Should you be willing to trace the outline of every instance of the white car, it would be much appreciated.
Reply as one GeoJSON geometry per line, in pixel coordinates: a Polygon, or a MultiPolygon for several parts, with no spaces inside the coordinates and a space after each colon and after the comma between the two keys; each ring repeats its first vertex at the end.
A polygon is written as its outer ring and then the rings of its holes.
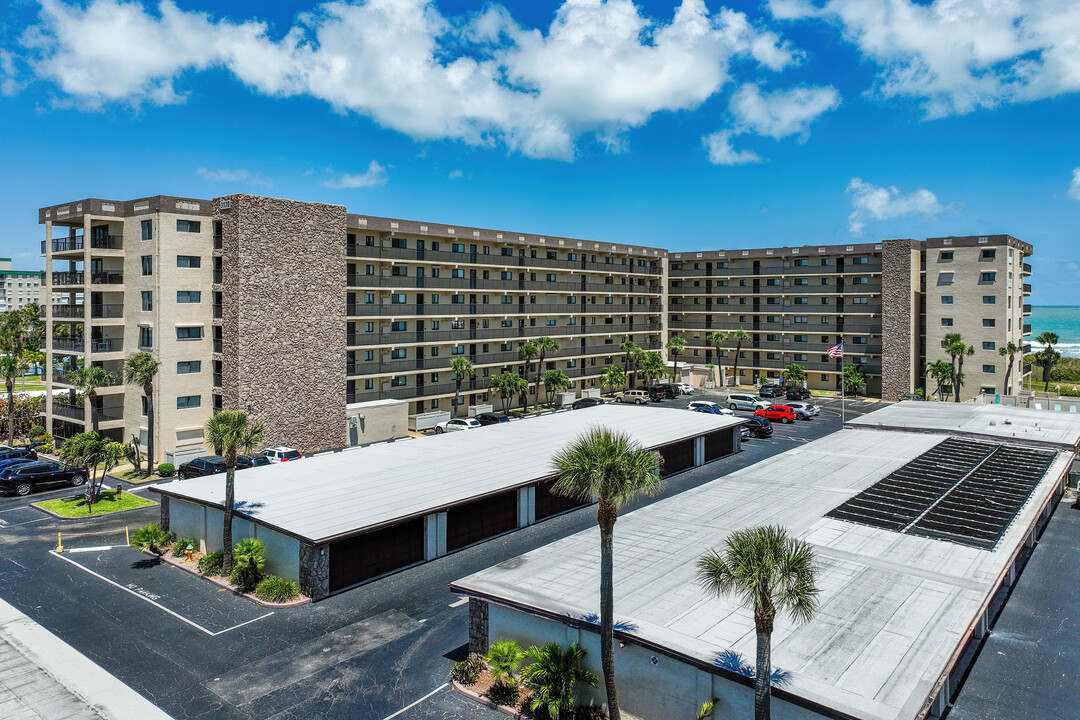
{"type": "Polygon", "coordinates": [[[718,403],[703,400],[701,401],[693,401],[688,404],[688,409],[693,410],[700,407],[712,408],[724,415],[734,415],[734,412],[730,409],[718,403]]]}
{"type": "Polygon", "coordinates": [[[435,429],[436,433],[439,434],[473,429],[482,427],[481,423],[474,418],[456,418],[438,424],[435,429]]]}
{"type": "Polygon", "coordinates": [[[728,395],[727,402],[729,409],[734,410],[740,409],[754,411],[769,407],[770,403],[758,396],[747,394],[737,394],[733,393],[728,395]]]}
{"type": "Polygon", "coordinates": [[[812,404],[801,402],[786,402],[784,404],[794,409],[796,414],[796,418],[800,420],[809,420],[820,413],[820,409],[816,406],[812,404]]]}
{"type": "Polygon", "coordinates": [[[282,446],[273,448],[265,449],[258,454],[265,456],[271,463],[277,463],[300,459],[302,457],[299,451],[293,448],[282,446]]]}
{"type": "Polygon", "coordinates": [[[693,388],[690,384],[686,383],[677,383],[678,387],[680,388],[680,392],[684,395],[689,395],[693,393],[693,388]]]}

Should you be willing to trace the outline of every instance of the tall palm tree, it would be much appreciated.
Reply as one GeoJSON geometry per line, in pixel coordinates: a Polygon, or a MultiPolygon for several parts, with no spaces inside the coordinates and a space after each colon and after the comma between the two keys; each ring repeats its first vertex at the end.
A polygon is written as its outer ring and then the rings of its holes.
{"type": "Polygon", "coordinates": [[[147,422],[148,426],[147,451],[148,471],[152,474],[155,468],[154,441],[155,423],[153,393],[153,385],[154,379],[159,369],[160,363],[149,352],[139,351],[128,357],[123,365],[123,376],[126,383],[136,385],[141,387],[147,399],[147,422]]]}
{"type": "Polygon", "coordinates": [[[678,381],[678,356],[684,349],[686,345],[685,339],[678,335],[673,335],[667,342],[665,346],[668,351],[672,354],[674,358],[673,381],[678,381]]]}
{"type": "Polygon", "coordinates": [[[541,376],[544,372],[544,364],[546,355],[548,351],[554,352],[559,349],[559,344],[557,340],[544,336],[536,339],[533,343],[537,347],[538,354],[536,380],[534,392],[535,394],[534,404],[539,411],[539,398],[540,380],[541,376]]]}
{"type": "Polygon", "coordinates": [[[634,388],[634,382],[640,373],[643,366],[647,359],[648,351],[647,351],[640,347],[634,347],[630,354],[631,362],[634,372],[631,381],[631,387],[634,388]]]}
{"type": "Polygon", "coordinates": [[[224,518],[222,542],[223,546],[223,575],[227,575],[231,572],[234,560],[233,556],[232,525],[235,500],[235,489],[234,485],[237,456],[242,453],[249,453],[262,441],[265,434],[264,426],[258,421],[251,420],[245,411],[238,410],[222,410],[216,412],[207,422],[204,429],[206,442],[219,449],[225,459],[226,469],[226,487],[224,507],[224,518]]]}
{"type": "Polygon", "coordinates": [[[1008,363],[1003,385],[1002,394],[1007,396],[1008,392],[1010,379],[1015,361],[1016,356],[1022,353],[1022,348],[1014,343],[1013,341],[1009,341],[1002,347],[998,349],[999,355],[1003,357],[1008,357],[1008,363]]]}
{"type": "Polygon", "coordinates": [[[666,366],[662,356],[659,352],[653,351],[647,353],[642,362],[640,371],[644,379],[648,382],[663,377],[666,373],[666,366]]]}
{"type": "Polygon", "coordinates": [[[597,517],[600,530],[601,546],[600,601],[601,661],[604,675],[610,720],[620,720],[616,688],[613,649],[613,531],[619,510],[638,494],[654,495],[663,487],[663,481],[660,475],[661,458],[658,453],[644,449],[627,435],[602,427],[593,427],[555,455],[553,462],[557,478],[552,490],[557,494],[583,501],[599,501],[597,517]]]}
{"type": "Polygon", "coordinates": [[[549,404],[554,404],[555,394],[566,391],[570,386],[571,381],[567,375],[561,370],[549,370],[544,372],[541,378],[541,382],[543,383],[549,404]]]}
{"type": "Polygon", "coordinates": [[[607,387],[613,390],[617,387],[622,387],[626,381],[626,375],[621,365],[610,365],[604,372],[601,377],[601,383],[603,387],[607,387]]]}
{"type": "Polygon", "coordinates": [[[524,392],[523,410],[527,412],[528,408],[527,398],[528,394],[528,378],[531,371],[533,360],[537,359],[540,351],[536,343],[530,341],[522,344],[519,348],[519,356],[524,362],[524,377],[526,381],[526,386],[524,392]]]}
{"type": "Polygon", "coordinates": [[[942,340],[942,348],[950,358],[950,364],[952,371],[952,376],[955,381],[957,371],[957,354],[960,347],[963,343],[961,333],[947,333],[942,340]]]}
{"type": "Polygon", "coordinates": [[[924,373],[929,378],[934,380],[936,384],[935,393],[940,401],[944,401],[945,388],[952,380],[952,368],[950,364],[944,360],[939,360],[927,363],[924,373]]]}
{"type": "Polygon", "coordinates": [[[806,372],[805,367],[799,364],[790,364],[785,367],[780,376],[789,384],[793,386],[799,386],[802,382],[806,380],[806,372]]]}
{"type": "Polygon", "coordinates": [[[4,379],[7,395],[8,444],[13,443],[15,430],[15,410],[14,391],[15,379],[22,376],[26,370],[26,364],[22,357],[10,352],[0,356],[0,375],[4,379]]]}
{"type": "Polygon", "coordinates": [[[721,349],[723,344],[727,339],[727,334],[720,331],[715,331],[708,334],[705,339],[707,343],[713,347],[716,353],[716,365],[720,366],[721,349]]]}
{"type": "Polygon", "coordinates": [[[953,379],[954,402],[959,403],[961,390],[964,380],[963,368],[964,358],[974,355],[975,351],[973,346],[966,345],[959,334],[950,334],[954,339],[947,344],[946,350],[955,361],[955,367],[953,379]]]}
{"type": "Polygon", "coordinates": [[[71,381],[78,390],[89,401],[92,427],[93,432],[99,432],[99,421],[97,405],[97,389],[112,385],[115,379],[113,374],[98,366],[93,365],[78,369],[71,374],[71,381]]]}
{"type": "Polygon", "coordinates": [[[736,342],[736,348],[734,353],[733,368],[734,385],[739,385],[738,374],[738,366],[742,343],[750,341],[751,337],[746,330],[739,328],[733,332],[731,336],[736,342]]]}
{"type": "Polygon", "coordinates": [[[504,372],[492,377],[489,382],[489,389],[499,395],[501,399],[503,412],[507,412],[512,399],[527,390],[527,381],[516,373],[504,372]]]}
{"type": "Polygon", "coordinates": [[[1054,350],[1053,345],[1058,343],[1059,338],[1056,333],[1047,331],[1040,334],[1036,339],[1044,348],[1035,355],[1037,359],[1041,357],[1041,361],[1038,363],[1043,370],[1044,392],[1048,392],[1048,387],[1053,367],[1060,358],[1060,353],[1054,350]]]}
{"type": "Polygon", "coordinates": [[[454,375],[455,384],[454,415],[460,414],[458,408],[460,401],[460,393],[462,381],[466,377],[475,378],[475,369],[474,365],[469,359],[462,357],[456,357],[451,360],[450,366],[451,370],[454,375]]]}
{"type": "Polygon", "coordinates": [[[632,372],[635,366],[636,356],[636,351],[640,349],[633,341],[628,339],[619,346],[624,355],[626,372],[629,378],[631,389],[634,385],[632,372]]]}
{"type": "Polygon", "coordinates": [[[757,639],[755,691],[755,720],[768,720],[770,716],[771,684],[771,636],[776,615],[787,611],[795,622],[808,621],[816,611],[819,591],[815,583],[816,569],[813,549],[806,543],[790,536],[784,528],[777,526],[759,526],[736,531],[727,537],[721,550],[708,550],[697,562],[697,578],[707,591],[719,597],[733,595],[739,598],[744,606],[753,611],[757,639]]]}

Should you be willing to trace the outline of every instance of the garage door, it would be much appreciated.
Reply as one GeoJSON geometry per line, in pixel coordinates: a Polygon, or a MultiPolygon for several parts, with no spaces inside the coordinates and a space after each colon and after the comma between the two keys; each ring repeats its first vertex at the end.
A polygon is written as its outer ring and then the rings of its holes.
{"type": "Polygon", "coordinates": [[[517,525],[517,491],[513,490],[451,508],[447,512],[447,550],[452,551],[496,535],[515,529],[517,525]]]}
{"type": "Polygon", "coordinates": [[[733,438],[733,431],[731,428],[713,431],[705,436],[705,454],[704,458],[705,462],[709,462],[730,454],[734,451],[733,438]]]}
{"type": "Polygon", "coordinates": [[[661,472],[662,477],[691,468],[694,464],[694,439],[688,439],[659,447],[659,452],[664,460],[661,472]]]}
{"type": "Polygon", "coordinates": [[[575,508],[580,507],[586,504],[576,499],[555,494],[550,490],[556,481],[550,480],[539,483],[536,488],[535,499],[535,520],[541,520],[575,508]]]}
{"type": "Polygon", "coordinates": [[[339,541],[330,544],[330,571],[329,590],[333,592],[408,566],[424,560],[424,518],[419,518],[339,541]]]}

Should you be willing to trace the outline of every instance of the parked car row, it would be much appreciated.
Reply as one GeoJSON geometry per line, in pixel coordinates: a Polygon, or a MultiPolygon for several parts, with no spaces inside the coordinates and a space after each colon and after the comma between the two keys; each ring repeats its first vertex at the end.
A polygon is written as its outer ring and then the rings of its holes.
{"type": "MultiPolygon", "coordinates": [[[[251,455],[237,455],[236,470],[242,470],[301,459],[302,455],[294,448],[283,446],[265,449],[251,455]]],[[[181,464],[177,469],[177,474],[180,479],[187,479],[225,473],[227,469],[225,456],[209,455],[199,457],[181,464]]]]}
{"type": "Polygon", "coordinates": [[[475,417],[457,418],[439,423],[435,428],[436,434],[472,429],[509,422],[510,418],[504,413],[479,413],[475,417]]]}

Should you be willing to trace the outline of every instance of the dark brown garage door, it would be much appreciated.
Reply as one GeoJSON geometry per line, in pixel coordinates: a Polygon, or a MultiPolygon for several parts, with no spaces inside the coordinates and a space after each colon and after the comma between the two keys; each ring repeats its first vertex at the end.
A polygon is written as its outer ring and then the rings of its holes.
{"type": "Polygon", "coordinates": [[[733,440],[733,430],[729,428],[711,432],[705,436],[705,453],[704,458],[705,462],[709,462],[732,453],[734,449],[733,440]]]}
{"type": "Polygon", "coordinates": [[[447,550],[452,551],[516,528],[517,524],[517,491],[514,490],[451,508],[447,512],[447,550]]]}
{"type": "Polygon", "coordinates": [[[329,588],[331,592],[347,587],[422,561],[424,557],[424,518],[417,518],[385,528],[335,542],[330,544],[330,573],[329,588]]]}
{"type": "Polygon", "coordinates": [[[694,439],[688,439],[659,447],[659,451],[664,460],[660,476],[665,476],[691,468],[694,464],[694,439]]]}
{"type": "Polygon", "coordinates": [[[585,505],[582,501],[553,493],[551,489],[556,480],[549,480],[539,483],[536,488],[535,501],[535,520],[541,520],[566,511],[585,505]]]}

